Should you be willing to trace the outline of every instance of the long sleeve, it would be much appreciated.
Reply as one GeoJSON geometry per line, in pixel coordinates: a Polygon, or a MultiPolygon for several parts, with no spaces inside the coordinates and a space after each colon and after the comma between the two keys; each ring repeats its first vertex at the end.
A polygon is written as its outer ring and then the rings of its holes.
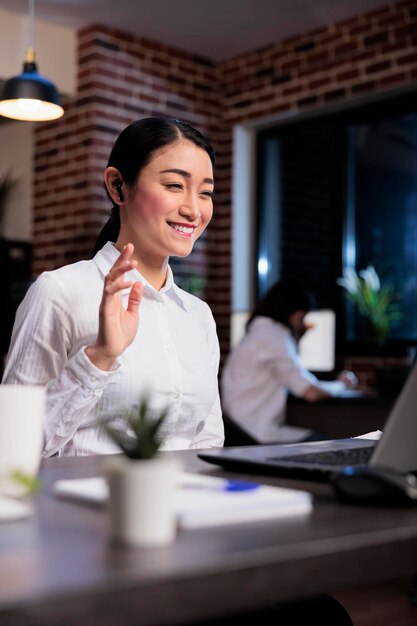
{"type": "Polygon", "coordinates": [[[32,285],[17,312],[3,382],[11,384],[42,384],[47,386],[47,411],[45,425],[45,443],[44,456],[51,456],[65,446],[73,437],[76,431],[89,417],[109,380],[114,376],[114,372],[103,372],[95,367],[86,356],[83,347],[74,346],[73,337],[73,321],[71,317],[72,306],[60,285],[50,273],[45,273],[32,285]]]}
{"type": "Polygon", "coordinates": [[[311,385],[316,383],[316,377],[302,367],[297,355],[295,343],[286,327],[268,318],[257,317],[252,323],[247,334],[243,338],[240,343],[230,354],[223,369],[222,384],[222,401],[225,412],[245,430],[259,441],[267,443],[271,441],[292,441],[303,438],[308,431],[296,430],[285,425],[285,412],[288,390],[300,397],[311,385]]]}
{"type": "MultiPolygon", "coordinates": [[[[162,430],[162,450],[219,445],[223,444],[223,425],[218,397],[218,379],[219,350],[213,315],[205,303],[176,287],[169,267],[167,281],[161,290],[155,290],[136,269],[127,275],[127,280],[141,280],[144,284],[144,294],[141,302],[139,327],[133,342],[119,357],[117,367],[109,372],[100,371],[89,361],[84,349],[96,341],[98,330],[98,315],[104,279],[120,253],[109,242],[92,260],[79,262],[41,275],[29,291],[17,314],[3,382],[18,384],[42,384],[47,386],[47,413],[45,423],[45,457],[55,454],[68,455],[110,454],[119,450],[106,433],[105,420],[110,418],[114,427],[122,431],[126,428],[125,417],[134,416],[144,396],[148,397],[155,414],[163,408],[169,409],[162,430]]],[[[123,304],[127,307],[129,289],[122,293],[123,304]]]]}

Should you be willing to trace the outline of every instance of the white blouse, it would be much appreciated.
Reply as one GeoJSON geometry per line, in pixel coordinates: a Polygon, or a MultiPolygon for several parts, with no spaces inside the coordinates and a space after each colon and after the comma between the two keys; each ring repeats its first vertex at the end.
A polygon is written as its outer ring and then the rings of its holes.
{"type": "Polygon", "coordinates": [[[244,337],[229,355],[223,370],[221,391],[223,408],[228,415],[257,440],[261,442],[290,442],[302,440],[312,431],[285,425],[285,413],[288,391],[297,396],[302,396],[311,385],[319,384],[317,378],[303,367],[299,359],[295,341],[287,327],[269,318],[259,316],[254,319],[244,337]]]}
{"type": "MultiPolygon", "coordinates": [[[[98,329],[98,314],[105,276],[120,254],[110,242],[91,260],[78,262],[51,272],[44,272],[30,288],[17,312],[3,382],[11,384],[45,384],[47,388],[47,407],[44,456],[59,455],[74,456],[117,452],[118,448],[105,434],[103,418],[112,418],[114,426],[124,427],[120,416],[134,413],[144,395],[148,396],[152,412],[169,407],[168,415],[162,427],[162,450],[223,446],[224,434],[218,389],[219,346],[213,317],[208,305],[175,285],[170,267],[165,286],[158,292],[135,269],[125,275],[127,280],[140,280],[145,286],[139,313],[139,328],[134,341],[119,358],[117,366],[108,372],[96,368],[85,355],[85,348],[96,341],[98,329]]],[[[129,290],[124,290],[123,300],[126,306],[129,290]]]]}

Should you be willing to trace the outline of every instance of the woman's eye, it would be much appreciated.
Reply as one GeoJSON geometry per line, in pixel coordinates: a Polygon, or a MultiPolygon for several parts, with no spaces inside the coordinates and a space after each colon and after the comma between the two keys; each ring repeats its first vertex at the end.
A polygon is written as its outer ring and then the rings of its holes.
{"type": "Polygon", "coordinates": [[[183,189],[183,185],[180,183],[168,183],[164,186],[168,189],[177,189],[181,190],[183,189]]]}
{"type": "Polygon", "coordinates": [[[201,194],[202,195],[211,199],[212,197],[213,199],[213,193],[215,192],[211,191],[205,191],[201,192],[201,194]]]}

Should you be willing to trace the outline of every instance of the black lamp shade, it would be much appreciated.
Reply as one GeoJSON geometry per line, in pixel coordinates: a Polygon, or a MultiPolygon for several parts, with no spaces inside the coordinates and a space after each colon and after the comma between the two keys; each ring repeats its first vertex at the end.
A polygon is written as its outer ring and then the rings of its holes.
{"type": "Polygon", "coordinates": [[[4,85],[0,102],[0,114],[15,119],[37,121],[43,121],[57,119],[63,115],[63,110],[60,104],[60,99],[56,88],[52,82],[37,73],[36,63],[32,62],[25,62],[23,68],[23,72],[19,75],[7,80],[4,85]]]}

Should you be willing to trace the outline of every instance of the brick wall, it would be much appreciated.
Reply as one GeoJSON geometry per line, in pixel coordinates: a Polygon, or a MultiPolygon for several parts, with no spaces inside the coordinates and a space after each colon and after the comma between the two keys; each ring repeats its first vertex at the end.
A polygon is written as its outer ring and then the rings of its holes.
{"type": "MultiPolygon", "coordinates": [[[[417,0],[406,0],[386,7],[316,31],[299,35],[219,64],[217,68],[222,99],[222,148],[225,156],[221,182],[222,188],[220,207],[216,203],[216,211],[221,222],[217,236],[221,238],[222,248],[216,259],[218,266],[230,268],[230,240],[231,170],[226,168],[231,156],[233,126],[297,112],[316,110],[338,102],[348,103],[358,98],[414,84],[417,77],[417,0]]],[[[217,280],[219,298],[222,293],[220,284],[227,289],[230,275],[223,271],[223,278],[217,280]]],[[[226,299],[221,310],[227,310],[226,299]]]]}
{"type": "MultiPolygon", "coordinates": [[[[99,231],[109,216],[110,204],[104,191],[102,177],[114,140],[122,129],[134,120],[149,116],[173,116],[186,120],[208,134],[215,145],[218,132],[219,105],[216,86],[216,69],[210,61],[152,42],[100,26],[92,26],[81,31],[78,40],[78,83],[77,98],[64,104],[66,112],[61,120],[39,126],[36,132],[34,230],[34,248],[33,271],[35,275],[46,269],[52,269],[66,263],[89,257],[99,231]]],[[[193,255],[178,265],[178,275],[196,274],[205,276],[207,272],[207,235],[197,242],[193,255]]]]}
{"type": "Polygon", "coordinates": [[[108,210],[101,183],[101,173],[115,136],[130,121],[148,115],[168,114],[184,118],[208,133],[218,152],[216,179],[215,215],[206,238],[186,263],[185,271],[207,272],[206,297],[216,317],[223,353],[227,352],[230,314],[231,216],[231,145],[233,125],[293,112],[317,109],[338,102],[348,103],[356,98],[413,84],[417,77],[417,0],[406,0],[366,14],[276,43],[217,65],[163,45],[97,26],[82,30],[79,36],[79,94],[76,100],[68,104],[64,118],[58,122],[42,125],[36,132],[35,195],[34,273],[83,257],[89,253],[99,227],[105,221],[108,210]]]}

